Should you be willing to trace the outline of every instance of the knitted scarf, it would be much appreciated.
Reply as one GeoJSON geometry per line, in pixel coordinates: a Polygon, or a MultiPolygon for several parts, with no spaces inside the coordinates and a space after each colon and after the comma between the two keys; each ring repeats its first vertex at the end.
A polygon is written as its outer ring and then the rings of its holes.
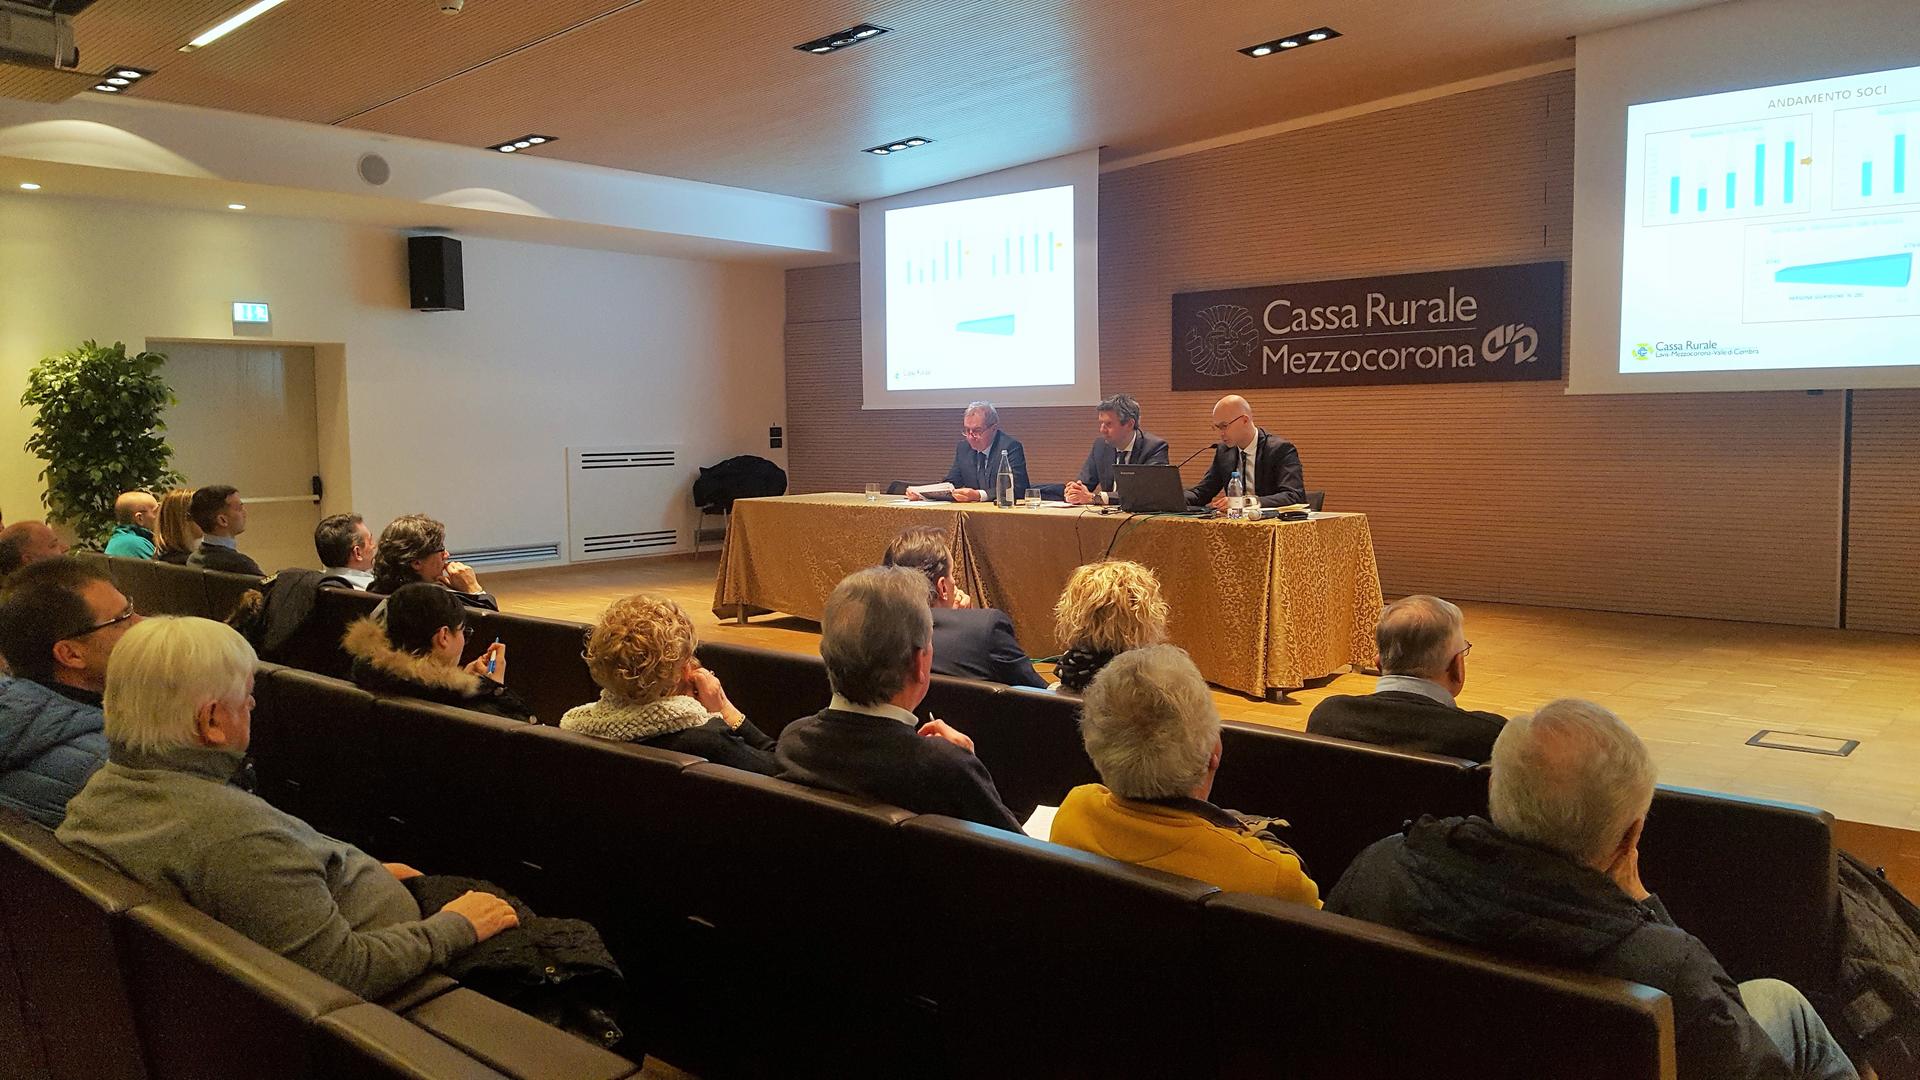
{"type": "Polygon", "coordinates": [[[1103,667],[1113,658],[1115,654],[1076,646],[1067,650],[1060,657],[1056,665],[1055,673],[1064,689],[1076,693],[1082,692],[1103,667]]]}
{"type": "Polygon", "coordinates": [[[561,718],[560,727],[586,735],[617,741],[643,742],[656,737],[692,729],[706,723],[712,715],[696,698],[684,695],[668,697],[644,704],[628,701],[603,690],[598,701],[570,709],[561,718]]]}

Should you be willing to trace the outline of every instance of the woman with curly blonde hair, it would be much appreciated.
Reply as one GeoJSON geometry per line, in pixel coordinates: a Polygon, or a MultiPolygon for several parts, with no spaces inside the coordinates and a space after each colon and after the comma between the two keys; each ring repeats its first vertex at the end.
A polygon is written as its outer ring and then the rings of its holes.
{"type": "Polygon", "coordinates": [[[596,737],[636,743],[703,757],[712,762],[766,775],[775,775],[774,740],[755,727],[728,699],[718,678],[702,667],[695,653],[697,640],[691,620],[675,602],[637,593],[611,604],[589,635],[586,654],[589,671],[602,691],[598,701],[568,710],[561,719],[561,728],[596,737]]]}
{"type": "Polygon", "coordinates": [[[1060,689],[1080,693],[1113,657],[1127,650],[1165,642],[1168,611],[1156,576],[1150,569],[1131,561],[1109,560],[1081,566],[1075,570],[1055,607],[1056,637],[1065,647],[1056,668],[1060,689]]]}

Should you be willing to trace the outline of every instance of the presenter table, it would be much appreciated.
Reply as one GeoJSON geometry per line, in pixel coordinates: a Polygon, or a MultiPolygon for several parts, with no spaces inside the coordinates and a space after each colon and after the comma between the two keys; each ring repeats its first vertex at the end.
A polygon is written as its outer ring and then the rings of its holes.
{"type": "Polygon", "coordinates": [[[1104,515],[1085,509],[1006,509],[980,504],[872,502],[857,494],[815,494],[736,501],[716,583],[714,612],[724,618],[774,610],[817,620],[833,587],[850,572],[878,564],[891,537],[911,524],[940,525],[952,534],[958,577],[978,605],[999,608],[1010,615],[1022,645],[1034,656],[1052,656],[1062,647],[1054,635],[1052,609],[1074,568],[1107,555],[1141,562],[1158,574],[1170,609],[1170,639],[1186,648],[1209,683],[1251,695],[1268,695],[1347,668],[1378,666],[1373,636],[1383,603],[1368,522],[1363,514],[1321,514],[1302,522],[1208,520],[1177,516],[1104,515]]]}

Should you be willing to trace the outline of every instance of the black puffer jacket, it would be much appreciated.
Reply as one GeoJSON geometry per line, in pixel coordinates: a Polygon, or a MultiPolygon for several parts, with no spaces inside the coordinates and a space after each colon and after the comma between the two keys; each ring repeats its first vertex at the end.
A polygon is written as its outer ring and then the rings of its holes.
{"type": "Polygon", "coordinates": [[[1356,858],[1325,901],[1328,911],[1529,960],[1634,981],[1666,992],[1673,1001],[1678,1076],[1683,1080],[1787,1078],[1792,1075],[1780,1052],[1743,1007],[1735,984],[1703,943],[1676,926],[1657,898],[1635,903],[1606,876],[1550,851],[1514,840],[1482,818],[1426,818],[1411,825],[1406,833],[1374,843],[1356,858]]]}
{"type": "Polygon", "coordinates": [[[416,698],[523,721],[536,719],[527,704],[504,685],[461,668],[392,647],[383,625],[370,616],[351,623],[342,639],[342,649],[352,658],[351,681],[369,693],[416,698]]]}

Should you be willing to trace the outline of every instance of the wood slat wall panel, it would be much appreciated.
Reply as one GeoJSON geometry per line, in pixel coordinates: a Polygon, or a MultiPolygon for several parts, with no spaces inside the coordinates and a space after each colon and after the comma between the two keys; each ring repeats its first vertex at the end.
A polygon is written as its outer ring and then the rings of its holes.
{"type": "Polygon", "coordinates": [[[1854,399],[1849,541],[1847,624],[1849,628],[1920,633],[1920,391],[1912,390],[1856,391],[1854,399]]]}
{"type": "MultiPolygon", "coordinates": [[[[1843,405],[1840,394],[1759,393],[1566,397],[1557,383],[1449,387],[1336,388],[1251,394],[1260,422],[1300,445],[1308,487],[1328,490],[1328,507],[1370,513],[1386,592],[1432,591],[1457,598],[1832,626],[1837,618],[1843,405]]],[[[1565,72],[1102,175],[1101,196],[1101,387],[1141,398],[1146,427],[1173,441],[1176,458],[1208,442],[1211,395],[1170,391],[1170,295],[1176,291],[1571,257],[1572,75],[1565,72]]],[[[839,267],[789,271],[789,309],[817,320],[788,325],[790,465],[795,491],[854,489],[865,480],[938,478],[950,460],[959,417],[945,411],[861,412],[858,273],[839,267]]],[[[1006,409],[1002,424],[1025,442],[1034,476],[1064,480],[1079,466],[1094,432],[1087,409],[1006,409]]],[[[1197,481],[1206,457],[1185,470],[1197,481]]]]}

